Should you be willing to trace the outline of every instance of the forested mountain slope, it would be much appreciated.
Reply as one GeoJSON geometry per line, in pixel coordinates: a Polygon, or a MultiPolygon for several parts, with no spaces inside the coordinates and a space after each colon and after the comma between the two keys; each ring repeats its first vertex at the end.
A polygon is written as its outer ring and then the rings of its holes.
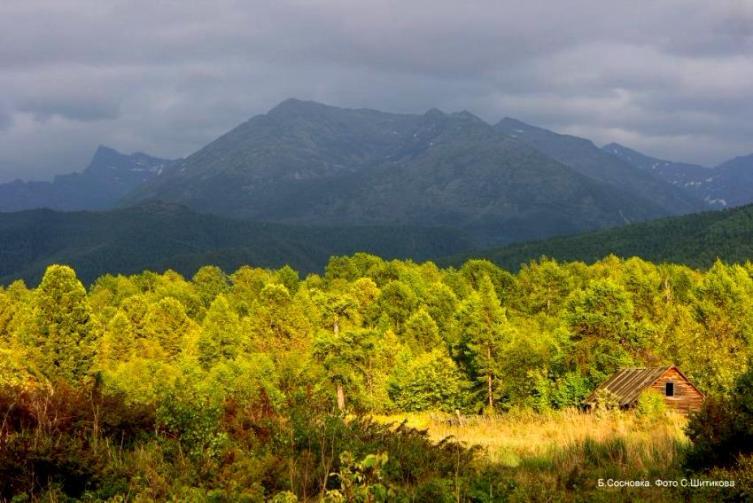
{"type": "MultiPolygon", "coordinates": [[[[266,114],[252,118],[158,176],[124,199],[124,204],[153,199],[180,203],[203,212],[275,222],[338,225],[447,225],[465,228],[484,243],[502,243],[611,226],[697,209],[691,198],[675,194],[677,189],[625,164],[629,175],[648,179],[656,191],[643,196],[644,187],[596,176],[558,162],[528,144],[504,134],[467,112],[448,114],[433,109],[422,115],[393,114],[361,109],[343,109],[312,102],[286,100],[266,114]]],[[[621,162],[595,149],[608,159],[621,162]]]]}
{"type": "Polygon", "coordinates": [[[666,215],[673,215],[689,213],[707,208],[701,198],[669,183],[649,171],[638,169],[633,165],[599,148],[589,140],[569,135],[559,134],[549,130],[533,126],[512,118],[505,118],[495,125],[497,130],[531,146],[582,174],[615,187],[631,195],[637,200],[644,200],[664,209],[666,215]]]}
{"type": "Polygon", "coordinates": [[[35,284],[49,263],[65,263],[75,266],[81,278],[87,282],[104,273],[137,273],[145,269],[160,270],[171,268],[189,275],[202,265],[210,262],[231,271],[244,263],[273,268],[289,264],[303,271],[321,271],[331,255],[368,251],[390,257],[409,257],[420,259],[460,252],[472,246],[462,234],[454,230],[401,227],[362,226],[349,228],[292,226],[248,222],[198,214],[178,205],[151,203],[137,207],[105,212],[76,212],[68,213],[40,210],[0,214],[0,284],[20,277],[35,284]]]}
{"type": "Polygon", "coordinates": [[[612,254],[624,257],[638,256],[655,262],[676,262],[698,267],[708,267],[718,258],[730,262],[742,262],[753,259],[753,204],[739,208],[668,218],[574,236],[567,236],[467,253],[441,261],[445,263],[459,264],[471,257],[487,258],[506,268],[517,269],[521,264],[543,256],[564,260],[579,260],[591,262],[612,254]]]}

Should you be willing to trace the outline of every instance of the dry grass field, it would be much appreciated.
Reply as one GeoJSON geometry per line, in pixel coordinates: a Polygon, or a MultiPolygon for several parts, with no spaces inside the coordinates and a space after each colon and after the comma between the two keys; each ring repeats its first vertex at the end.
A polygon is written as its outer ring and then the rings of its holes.
{"type": "Polygon", "coordinates": [[[374,416],[376,422],[400,424],[404,421],[409,426],[426,431],[435,442],[450,437],[468,446],[478,446],[480,461],[500,467],[501,473],[521,492],[516,492],[518,500],[557,501],[583,498],[608,501],[616,497],[646,501],[673,501],[688,496],[680,489],[639,488],[621,489],[598,488],[599,479],[634,480],[678,479],[682,477],[680,463],[688,441],[684,433],[686,418],[672,413],[652,418],[640,417],[631,412],[615,412],[592,414],[571,410],[547,413],[519,412],[488,417],[480,416],[458,418],[448,414],[429,413],[374,416]]]}
{"type": "Polygon", "coordinates": [[[451,437],[469,446],[479,446],[491,461],[515,467],[525,460],[540,459],[550,457],[562,451],[575,450],[589,442],[606,445],[613,444],[622,444],[626,458],[619,460],[637,468],[647,468],[660,462],[664,464],[676,461],[677,450],[688,443],[683,431],[687,420],[682,416],[670,413],[661,418],[643,419],[630,412],[613,412],[606,414],[593,414],[572,410],[565,410],[541,414],[530,412],[522,412],[491,416],[474,416],[458,418],[450,414],[428,413],[404,414],[388,416],[373,416],[377,422],[400,424],[404,420],[408,426],[427,431],[433,440],[439,441],[444,438],[451,437]]]}

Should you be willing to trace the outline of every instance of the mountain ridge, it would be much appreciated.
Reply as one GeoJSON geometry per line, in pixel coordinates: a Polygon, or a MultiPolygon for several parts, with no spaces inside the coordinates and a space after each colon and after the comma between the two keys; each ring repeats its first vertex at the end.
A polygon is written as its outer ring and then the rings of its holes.
{"type": "MultiPolygon", "coordinates": [[[[444,223],[470,230],[478,240],[488,243],[500,243],[613,226],[697,209],[695,205],[675,195],[675,188],[651,178],[658,192],[667,191],[658,203],[620,184],[582,172],[495,128],[469,112],[446,113],[434,108],[423,114],[392,114],[369,109],[348,109],[289,98],[269,111],[246,121],[179,162],[123,199],[124,205],[150,199],[178,202],[205,213],[290,224],[321,225],[400,225],[433,226],[444,223]]],[[[646,176],[625,163],[632,176],[646,176]]],[[[594,146],[593,150],[613,162],[618,162],[594,146]]]]}
{"type": "Polygon", "coordinates": [[[703,201],[671,185],[650,173],[642,170],[636,170],[635,166],[603,151],[590,140],[571,135],[562,134],[528,124],[516,119],[504,118],[494,126],[497,130],[529,144],[538,150],[584,175],[612,186],[633,192],[637,200],[649,204],[658,205],[665,210],[666,215],[689,213],[705,209],[703,201]]]}
{"type": "Polygon", "coordinates": [[[621,158],[641,169],[653,171],[673,185],[680,186],[704,200],[713,208],[736,207],[753,203],[753,191],[748,189],[753,185],[753,154],[733,158],[714,167],[707,167],[686,163],[681,163],[655,158],[616,143],[611,143],[601,148],[611,154],[621,158]]]}
{"type": "Polygon", "coordinates": [[[157,158],[143,153],[123,154],[110,147],[99,145],[87,167],[83,171],[55,176],[52,181],[28,181],[16,180],[6,183],[0,184],[0,211],[6,212],[19,211],[38,208],[48,208],[67,211],[107,209],[115,206],[120,199],[137,187],[166,169],[173,161],[157,158]]]}

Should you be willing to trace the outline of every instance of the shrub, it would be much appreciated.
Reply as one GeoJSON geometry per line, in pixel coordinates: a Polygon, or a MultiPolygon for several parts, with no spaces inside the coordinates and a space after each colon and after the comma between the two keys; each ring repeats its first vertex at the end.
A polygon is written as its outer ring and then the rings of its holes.
{"type": "Polygon", "coordinates": [[[223,411],[221,406],[211,400],[196,394],[192,396],[182,396],[172,393],[167,395],[160,403],[157,409],[157,426],[162,434],[168,437],[177,439],[191,458],[195,460],[216,458],[221,453],[226,444],[227,434],[220,430],[220,421],[223,411]]]}
{"type": "Polygon", "coordinates": [[[619,398],[614,393],[610,391],[605,389],[601,389],[596,392],[594,398],[594,409],[597,411],[608,411],[617,410],[619,407],[619,398]]]}
{"type": "Polygon", "coordinates": [[[636,414],[640,419],[650,421],[659,419],[665,416],[667,412],[667,408],[663,397],[658,391],[652,390],[645,390],[639,397],[636,407],[636,414]]]}
{"type": "Polygon", "coordinates": [[[153,430],[154,420],[153,412],[145,408],[128,406],[121,395],[102,395],[97,385],[91,382],[77,388],[61,383],[48,387],[0,389],[0,415],[3,419],[0,434],[0,501],[10,500],[14,497],[21,498],[29,491],[47,487],[62,496],[77,498],[86,492],[106,485],[111,492],[124,488],[127,484],[126,479],[108,466],[112,459],[107,444],[128,447],[153,430]]]}
{"type": "Polygon", "coordinates": [[[588,378],[577,372],[569,372],[557,380],[552,396],[552,402],[555,407],[560,408],[576,407],[580,406],[583,401],[592,389],[592,386],[588,378]]]}
{"type": "Polygon", "coordinates": [[[749,370],[740,376],[731,395],[727,397],[708,397],[701,410],[691,418],[687,428],[687,435],[694,444],[688,455],[686,463],[691,468],[706,468],[714,466],[732,466],[740,456],[753,454],[753,365],[749,370]]]}

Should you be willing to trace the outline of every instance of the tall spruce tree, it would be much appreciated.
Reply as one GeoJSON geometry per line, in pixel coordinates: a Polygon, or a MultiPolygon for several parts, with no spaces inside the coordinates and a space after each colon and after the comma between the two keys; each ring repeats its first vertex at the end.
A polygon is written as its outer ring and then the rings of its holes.
{"type": "Polygon", "coordinates": [[[480,390],[485,397],[485,402],[490,412],[494,410],[500,374],[500,361],[505,343],[509,341],[513,329],[508,320],[496,294],[492,281],[487,277],[483,277],[480,282],[478,291],[474,292],[461,304],[456,317],[456,327],[459,332],[456,353],[460,361],[481,386],[480,390]]]}
{"type": "Polygon", "coordinates": [[[39,355],[40,368],[48,377],[72,380],[79,380],[87,373],[95,356],[98,330],[89,305],[85,288],[78,279],[74,270],[68,266],[58,265],[51,265],[47,269],[41,282],[33,298],[33,311],[24,339],[25,344],[39,355]]]}
{"type": "Polygon", "coordinates": [[[231,307],[225,295],[219,295],[212,303],[204,319],[198,341],[199,360],[204,368],[208,368],[223,360],[232,360],[236,358],[241,350],[242,340],[240,321],[237,315],[231,307]]]}
{"type": "Polygon", "coordinates": [[[345,410],[346,404],[346,387],[359,384],[362,380],[367,371],[366,367],[369,362],[370,353],[374,351],[376,340],[373,330],[350,330],[334,332],[322,331],[316,339],[314,346],[314,355],[323,365],[331,382],[335,385],[337,406],[341,412],[345,410]]]}

